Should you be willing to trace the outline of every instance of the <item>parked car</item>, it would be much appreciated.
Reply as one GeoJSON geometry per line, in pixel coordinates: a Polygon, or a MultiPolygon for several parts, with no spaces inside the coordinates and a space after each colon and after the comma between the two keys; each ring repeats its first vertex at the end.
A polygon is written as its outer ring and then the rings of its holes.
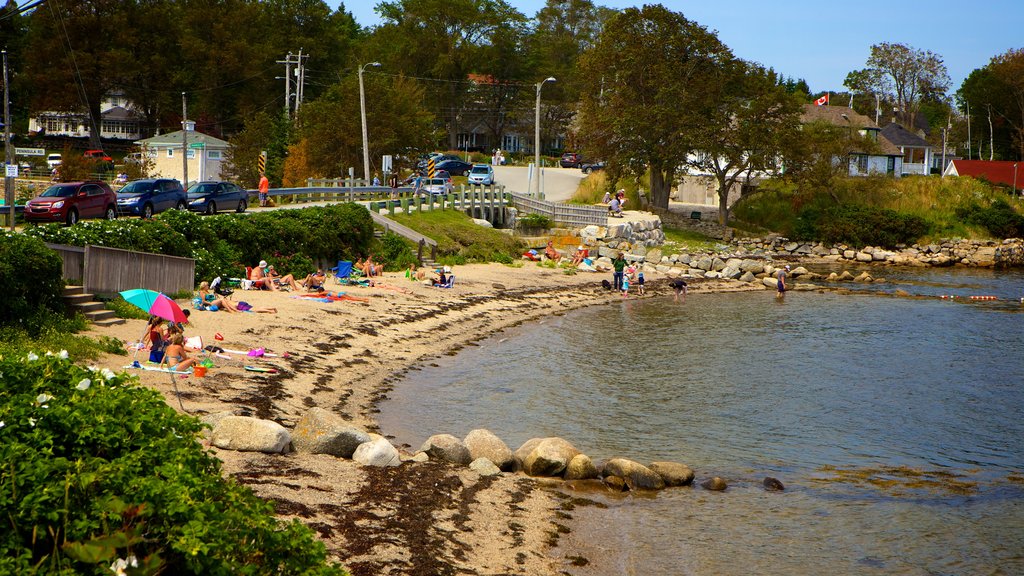
{"type": "Polygon", "coordinates": [[[47,167],[51,170],[60,165],[62,160],[61,154],[57,153],[47,155],[46,161],[47,167]]]}
{"type": "Polygon", "coordinates": [[[473,184],[490,185],[494,183],[494,171],[492,166],[488,164],[475,164],[472,167],[468,175],[468,183],[473,184]]]}
{"type": "Polygon", "coordinates": [[[606,165],[604,161],[597,161],[599,162],[587,163],[581,163],[579,167],[584,174],[588,174],[594,171],[604,170],[606,165]]]}
{"type": "Polygon", "coordinates": [[[433,159],[436,165],[442,162],[450,160],[461,160],[458,156],[448,154],[436,153],[437,152],[428,154],[421,158],[417,164],[417,169],[426,169],[428,162],[428,160],[433,159]]]}
{"type": "Polygon", "coordinates": [[[424,194],[428,193],[435,196],[449,194],[452,190],[452,185],[449,179],[441,178],[430,178],[420,177],[414,183],[414,190],[424,194]]]}
{"type": "Polygon", "coordinates": [[[70,226],[82,219],[91,218],[104,218],[112,220],[117,217],[117,196],[105,182],[97,181],[87,181],[53,184],[39,196],[26,203],[24,217],[27,222],[63,222],[70,226]]]}
{"type": "Polygon", "coordinates": [[[187,206],[187,195],[180,182],[175,179],[159,178],[137,180],[127,183],[117,194],[117,209],[119,214],[126,215],[137,215],[149,219],[153,214],[174,208],[184,210],[187,206]]]}
{"type": "Polygon", "coordinates": [[[443,170],[454,176],[461,176],[466,174],[473,166],[473,164],[457,159],[452,160],[446,160],[438,163],[434,166],[438,170],[443,170]]]}
{"type": "Polygon", "coordinates": [[[234,210],[239,213],[246,211],[249,195],[247,191],[234,183],[228,182],[204,181],[191,185],[187,191],[189,210],[209,214],[214,214],[221,210],[234,210]]]}
{"type": "Polygon", "coordinates": [[[579,167],[582,161],[582,156],[576,153],[568,152],[563,154],[559,162],[560,166],[564,168],[574,168],[579,167]]]}
{"type": "Polygon", "coordinates": [[[88,150],[82,155],[86,158],[107,163],[112,163],[114,159],[101,150],[88,150]]]}

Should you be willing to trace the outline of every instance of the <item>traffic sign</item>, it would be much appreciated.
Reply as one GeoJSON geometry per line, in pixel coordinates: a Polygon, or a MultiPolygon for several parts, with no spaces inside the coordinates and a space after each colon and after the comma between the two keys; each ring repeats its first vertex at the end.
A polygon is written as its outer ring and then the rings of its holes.
{"type": "Polygon", "coordinates": [[[6,164],[6,177],[10,177],[12,178],[18,176],[18,166],[15,164],[6,164]]]}
{"type": "Polygon", "coordinates": [[[435,162],[433,159],[429,159],[427,163],[427,173],[428,178],[433,178],[436,173],[435,162]]]}
{"type": "Polygon", "coordinates": [[[29,156],[45,156],[47,151],[43,148],[21,148],[15,147],[14,151],[16,155],[29,156]]]}
{"type": "Polygon", "coordinates": [[[195,142],[189,144],[189,148],[192,149],[203,149],[205,145],[203,142],[195,142]]]}
{"type": "Polygon", "coordinates": [[[262,151],[258,158],[258,168],[260,175],[266,172],[267,151],[262,151]]]}

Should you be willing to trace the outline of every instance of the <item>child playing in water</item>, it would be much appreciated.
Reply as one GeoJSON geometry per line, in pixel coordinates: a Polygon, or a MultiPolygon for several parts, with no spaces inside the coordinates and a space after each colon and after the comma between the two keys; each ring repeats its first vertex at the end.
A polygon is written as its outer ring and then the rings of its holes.
{"type": "Polygon", "coordinates": [[[630,280],[630,274],[624,274],[622,281],[622,295],[623,299],[628,297],[628,292],[630,280]]]}

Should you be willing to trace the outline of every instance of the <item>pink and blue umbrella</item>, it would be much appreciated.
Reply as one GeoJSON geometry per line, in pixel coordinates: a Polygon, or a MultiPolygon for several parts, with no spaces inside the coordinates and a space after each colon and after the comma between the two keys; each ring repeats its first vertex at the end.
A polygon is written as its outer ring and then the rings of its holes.
{"type": "Polygon", "coordinates": [[[174,322],[188,323],[188,318],[176,302],[162,293],[146,289],[130,289],[119,293],[125,301],[152,315],[174,322]]]}

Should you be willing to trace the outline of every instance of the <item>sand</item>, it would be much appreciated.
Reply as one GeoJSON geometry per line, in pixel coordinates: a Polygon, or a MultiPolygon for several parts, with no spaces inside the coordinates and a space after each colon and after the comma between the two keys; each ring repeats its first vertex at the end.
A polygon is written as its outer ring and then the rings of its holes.
{"type": "MultiPolygon", "coordinates": [[[[600,287],[611,273],[566,273],[527,262],[522,268],[497,264],[457,266],[453,289],[434,288],[409,281],[400,274],[384,274],[385,287],[342,287],[329,280],[328,287],[368,301],[316,302],[292,292],[236,291],[231,299],[278,309],[276,314],[193,311],[187,336],[201,336],[205,343],[242,351],[260,347],[281,356],[255,359],[236,354],[213,359],[216,364],[204,378],[134,370],[143,384],[163,392],[170,406],[180,410],[175,383],[185,410],[197,416],[225,412],[271,419],[291,429],[310,407],[322,407],[369,431],[381,433],[374,419],[375,407],[405,371],[438,356],[453,354],[465,345],[513,325],[586,306],[620,304],[622,297],[600,287]],[[245,364],[277,368],[277,374],[244,371],[245,364]]],[[[279,518],[299,520],[316,530],[331,554],[355,575],[388,574],[563,574],[576,556],[565,550],[554,551],[560,531],[571,530],[571,515],[565,511],[566,491],[557,481],[539,480],[513,473],[485,479],[468,469],[440,463],[406,463],[397,468],[375,469],[330,456],[295,453],[275,455],[209,449],[224,463],[224,473],[275,503],[279,518]]],[[[132,319],[123,325],[93,331],[135,342],[144,331],[145,321],[132,319]]],[[[738,282],[692,281],[690,292],[761,289],[738,282]]],[[[645,297],[671,299],[672,290],[652,273],[645,297]]],[[[132,359],[110,355],[98,364],[119,370],[132,359]]]]}

